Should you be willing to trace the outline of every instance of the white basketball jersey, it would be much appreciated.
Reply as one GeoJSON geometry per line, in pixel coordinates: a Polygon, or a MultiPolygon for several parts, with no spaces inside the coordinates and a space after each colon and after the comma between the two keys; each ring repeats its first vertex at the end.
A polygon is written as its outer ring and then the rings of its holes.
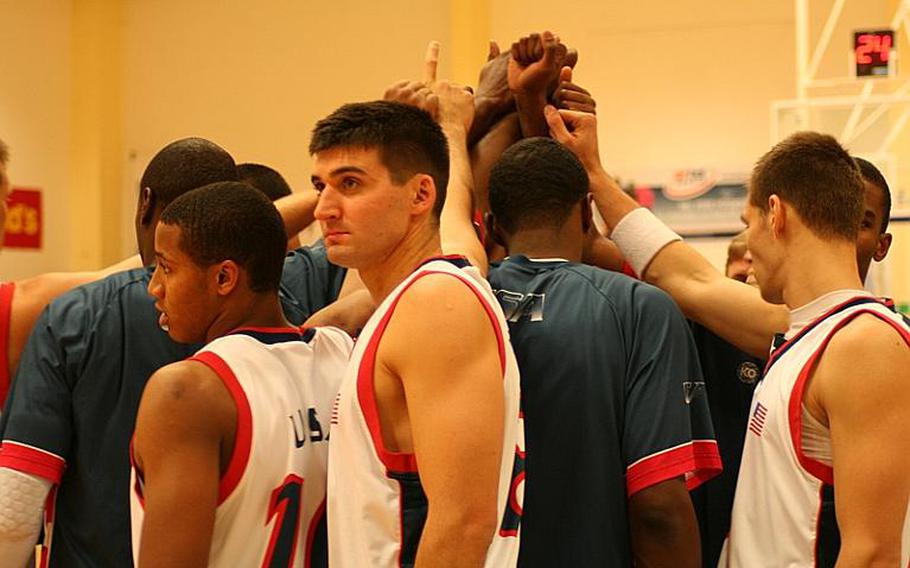
{"type": "MultiPolygon", "coordinates": [[[[237,427],[231,460],[221,479],[209,563],[211,567],[261,566],[276,567],[326,565],[325,504],[330,413],[353,346],[352,339],[340,330],[332,328],[297,329],[293,328],[267,329],[240,329],[207,345],[189,359],[205,363],[221,377],[237,406],[237,427]]],[[[142,523],[144,515],[141,479],[134,465],[132,476],[131,507],[134,559],[138,562],[142,523]]]]}
{"type": "MultiPolygon", "coordinates": [[[[333,568],[381,568],[413,565],[427,511],[427,499],[421,487],[415,455],[387,451],[383,443],[373,385],[375,359],[383,333],[401,296],[414,281],[428,274],[447,274],[458,279],[472,290],[485,309],[495,330],[503,366],[503,387],[505,395],[505,420],[497,506],[501,524],[488,550],[485,566],[501,568],[516,565],[524,478],[524,435],[520,415],[520,388],[518,368],[509,340],[505,320],[488,284],[478,271],[462,259],[446,258],[427,261],[394,289],[381,304],[367,323],[356,345],[337,400],[332,422],[332,435],[329,462],[329,498],[328,513],[330,558],[333,568]]],[[[419,343],[415,337],[414,356],[422,356],[419,343]]],[[[432,306],[428,306],[427,317],[432,317],[432,306]]]]}
{"type": "MultiPolygon", "coordinates": [[[[730,533],[718,565],[739,568],[768,567],[808,567],[832,565],[840,545],[833,512],[833,468],[802,452],[802,408],[807,379],[832,336],[841,328],[859,315],[871,314],[892,325],[910,347],[910,330],[900,316],[872,297],[860,296],[834,307],[808,325],[773,353],[766,367],[764,379],[755,388],[735,496],[730,533]]],[[[909,527],[905,520],[902,567],[908,565],[909,527]]]]}

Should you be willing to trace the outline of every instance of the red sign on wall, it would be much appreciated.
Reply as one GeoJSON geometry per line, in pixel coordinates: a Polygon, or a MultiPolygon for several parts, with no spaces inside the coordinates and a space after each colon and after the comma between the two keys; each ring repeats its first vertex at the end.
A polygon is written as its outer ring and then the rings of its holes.
{"type": "Polygon", "coordinates": [[[40,249],[42,240],[42,214],[41,191],[37,189],[14,188],[11,192],[7,201],[8,209],[5,228],[4,247],[13,248],[40,249]]]}

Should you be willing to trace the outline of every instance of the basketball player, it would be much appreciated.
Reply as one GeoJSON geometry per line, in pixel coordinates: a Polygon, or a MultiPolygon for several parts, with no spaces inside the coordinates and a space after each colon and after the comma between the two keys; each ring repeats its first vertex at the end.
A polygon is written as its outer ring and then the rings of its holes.
{"type": "MultiPolygon", "coordinates": [[[[152,271],[145,268],[115,274],[59,297],[42,313],[29,340],[0,425],[3,442],[0,451],[0,543],[0,566],[20,566],[32,551],[45,513],[45,545],[49,550],[48,566],[127,566],[132,562],[129,525],[129,444],[142,391],[149,376],[160,367],[185,358],[199,348],[173,342],[159,326],[158,314],[146,290],[152,271]]],[[[136,220],[137,241],[144,264],[154,263],[153,233],[162,209],[181,194],[208,183],[236,180],[236,166],[230,155],[212,142],[192,137],[169,144],[152,159],[142,177],[136,220]]],[[[323,247],[301,248],[286,258],[281,289],[286,318],[296,325],[335,298],[345,271],[328,263],[323,247]]]]}
{"type": "Polygon", "coordinates": [[[509,147],[491,173],[489,188],[495,235],[505,246],[510,256],[490,269],[489,279],[508,318],[511,337],[521,371],[523,408],[527,440],[527,489],[525,494],[520,566],[698,566],[700,561],[696,520],[687,490],[716,474],[721,466],[713,436],[696,353],[684,319],[665,292],[621,274],[581,264],[593,220],[585,170],[572,153],[550,138],[529,138],[509,147]]]}
{"type": "Polygon", "coordinates": [[[315,536],[324,519],[329,415],[353,342],[344,332],[332,328],[304,329],[291,326],[283,315],[278,293],[286,241],[282,219],[266,197],[245,183],[225,182],[194,190],[176,199],[162,213],[155,240],[157,268],[148,286],[171,336],[178,343],[209,343],[189,359],[163,367],[152,375],[141,398],[133,447],[134,469],[132,520],[134,551],[139,566],[327,566],[325,533],[315,536]]]}
{"type": "MultiPolygon", "coordinates": [[[[554,135],[577,153],[588,171],[602,212],[613,229],[612,237],[644,274],[655,270],[661,278],[677,278],[690,293],[673,294],[680,303],[701,307],[720,327],[749,326],[731,312],[750,314],[748,319],[777,317],[772,304],[785,304],[790,310],[790,328],[771,356],[762,381],[756,388],[733,510],[731,532],[721,563],[730,566],[833,566],[907,565],[910,554],[910,528],[906,522],[910,489],[910,440],[904,434],[910,426],[910,386],[905,379],[910,359],[910,332],[900,316],[863,290],[857,267],[857,238],[863,216],[863,181],[855,161],[831,137],[813,133],[798,133],[773,148],[755,166],[743,215],[763,303],[750,287],[701,269],[699,257],[621,194],[599,164],[596,142],[596,119],[591,115],[549,109],[547,117],[554,135]],[[837,519],[833,507],[822,506],[833,495],[837,519]],[[616,224],[624,217],[625,230],[616,224]]],[[[745,329],[745,335],[760,339],[759,329],[745,329]]]]}
{"type": "MultiPolygon", "coordinates": [[[[503,316],[481,272],[486,261],[471,224],[471,183],[466,144],[474,107],[471,93],[444,83],[433,83],[433,89],[419,85],[411,102],[435,114],[400,103],[383,101],[345,105],[315,125],[310,150],[314,157],[313,184],[321,193],[316,212],[331,261],[356,269],[379,306],[358,340],[337,401],[337,420],[333,421],[329,464],[328,507],[330,558],[338,567],[435,565],[446,566],[510,566],[517,560],[521,497],[521,455],[523,436],[519,415],[519,379],[503,316]],[[440,239],[440,223],[457,225],[452,241],[440,239]],[[475,264],[471,266],[464,257],[442,257],[443,251],[466,251],[475,264]]],[[[429,82],[435,78],[435,60],[428,67],[429,82]]]]}
{"type": "MultiPolygon", "coordinates": [[[[275,202],[292,194],[292,190],[281,174],[274,169],[265,165],[253,163],[246,163],[237,165],[238,181],[248,183],[265,194],[271,201],[275,202]]],[[[300,247],[300,239],[296,231],[287,230],[289,234],[288,245],[288,250],[293,250],[300,247]]],[[[311,223],[313,219],[309,219],[305,226],[311,223]]]]}
{"type": "MultiPolygon", "coordinates": [[[[0,409],[5,402],[23,348],[30,332],[41,311],[51,300],[75,287],[104,277],[117,271],[139,267],[138,257],[133,257],[98,271],[45,273],[37,276],[13,282],[0,282],[0,409]]],[[[6,144],[0,140],[0,217],[0,247],[2,245],[5,222],[8,206],[7,201],[10,191],[10,184],[7,169],[9,158],[9,150],[6,144]]]]}

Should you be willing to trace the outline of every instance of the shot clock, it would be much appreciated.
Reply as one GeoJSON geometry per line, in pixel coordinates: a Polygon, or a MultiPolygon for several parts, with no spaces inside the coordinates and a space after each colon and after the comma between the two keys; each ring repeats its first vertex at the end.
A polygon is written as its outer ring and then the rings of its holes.
{"type": "Polygon", "coordinates": [[[894,64],[895,57],[894,46],[894,30],[889,30],[854,31],[854,58],[856,77],[886,77],[895,73],[894,64]]]}

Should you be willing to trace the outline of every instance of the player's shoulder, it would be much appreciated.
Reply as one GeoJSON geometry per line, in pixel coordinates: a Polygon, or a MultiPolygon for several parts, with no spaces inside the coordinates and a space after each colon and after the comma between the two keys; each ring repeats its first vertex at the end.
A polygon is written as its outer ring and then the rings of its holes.
{"type": "Polygon", "coordinates": [[[678,309],[675,303],[667,293],[652,285],[624,274],[580,263],[572,263],[566,266],[566,270],[585,282],[602,297],[613,306],[616,311],[622,314],[633,313],[655,314],[659,316],[664,316],[669,313],[677,313],[678,309]]]}
{"type": "Polygon", "coordinates": [[[304,329],[304,339],[308,341],[316,350],[325,351],[336,352],[345,356],[349,356],[353,349],[354,341],[352,337],[346,332],[339,328],[331,326],[321,326],[312,328],[304,329]]]}
{"type": "Polygon", "coordinates": [[[226,394],[221,378],[215,368],[197,359],[191,358],[163,366],[152,374],[145,388],[143,397],[148,399],[153,403],[165,403],[177,401],[201,402],[211,397],[226,394]]]}
{"type": "Polygon", "coordinates": [[[845,357],[854,361],[877,357],[884,357],[904,361],[910,360],[910,330],[904,321],[884,315],[879,315],[872,313],[860,313],[852,318],[831,337],[825,352],[845,357]]]}
{"type": "Polygon", "coordinates": [[[148,298],[147,286],[153,269],[144,267],[113,274],[101,279],[81,285],[61,295],[49,304],[52,313],[65,313],[75,309],[93,313],[97,313],[127,297],[135,297],[148,298]]]}

